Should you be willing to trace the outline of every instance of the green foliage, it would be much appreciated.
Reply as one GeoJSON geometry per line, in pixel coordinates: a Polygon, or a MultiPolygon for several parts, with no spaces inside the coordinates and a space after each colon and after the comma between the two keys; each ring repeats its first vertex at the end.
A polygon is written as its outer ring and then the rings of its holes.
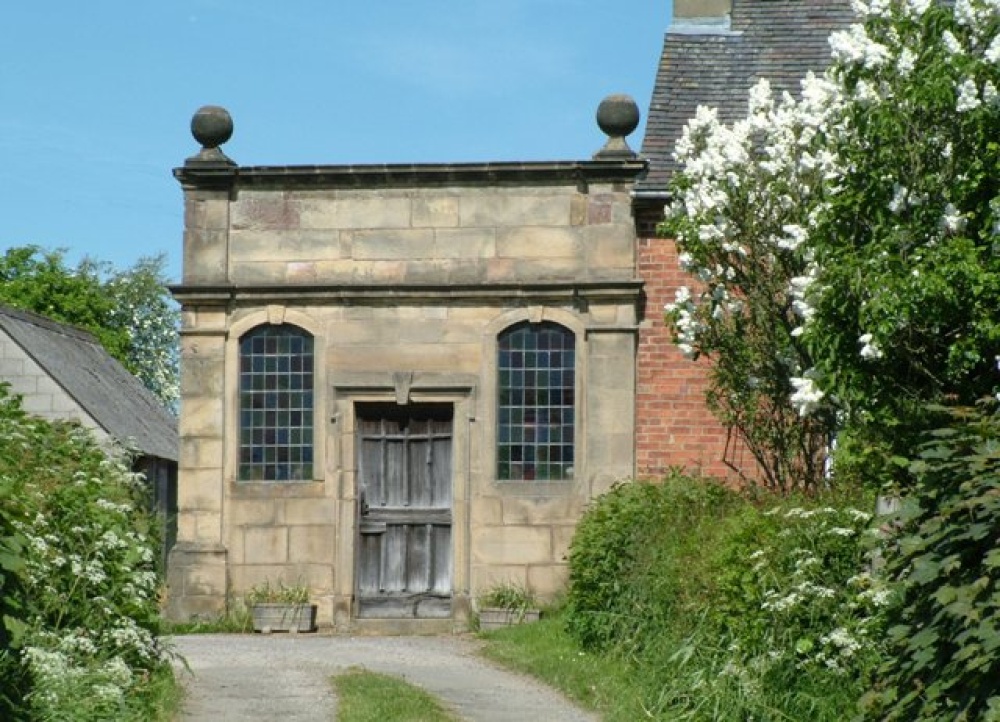
{"type": "Polygon", "coordinates": [[[288,604],[309,604],[309,588],[303,584],[287,584],[280,580],[273,584],[270,580],[266,580],[260,584],[254,586],[244,595],[244,602],[247,607],[257,604],[279,603],[288,604]]]}
{"type": "Polygon", "coordinates": [[[153,717],[150,709],[135,713],[149,697],[147,685],[164,680],[166,656],[157,639],[159,581],[154,564],[155,524],[146,512],[145,484],[128,470],[128,458],[111,456],[90,434],[77,426],[26,417],[17,401],[2,390],[0,396],[0,520],[11,529],[5,555],[0,559],[4,572],[0,601],[11,613],[4,617],[5,629],[15,632],[0,662],[22,686],[18,689],[4,686],[10,719],[45,720],[110,720],[153,717]]]}
{"type": "Polygon", "coordinates": [[[661,553],[661,549],[683,549],[692,542],[698,530],[709,530],[736,500],[736,495],[708,479],[693,479],[676,475],[659,484],[636,482],[623,483],[593,502],[579,524],[569,552],[569,592],[567,598],[567,623],[570,633],[587,649],[600,650],[623,644],[638,648],[647,641],[648,627],[670,618],[678,602],[705,565],[687,566],[684,554],[661,553]]]}
{"type": "Polygon", "coordinates": [[[937,722],[957,720],[1000,720],[1000,489],[1000,419],[997,414],[955,410],[951,424],[934,432],[913,462],[911,471],[919,483],[904,505],[887,559],[887,573],[902,583],[901,599],[889,614],[891,653],[880,671],[878,687],[866,698],[868,716],[873,719],[937,722]]]}
{"type": "Polygon", "coordinates": [[[30,687],[30,677],[27,669],[20,664],[19,653],[26,625],[26,595],[24,573],[24,551],[27,541],[24,535],[18,531],[17,526],[24,521],[24,507],[16,493],[16,486],[7,478],[0,476],[0,678],[5,682],[0,687],[0,719],[17,719],[24,711],[21,702],[30,687]]]}
{"type": "Polygon", "coordinates": [[[892,457],[906,456],[925,432],[939,422],[927,413],[929,403],[972,404],[997,391],[996,355],[1000,337],[1000,258],[997,241],[1000,200],[1000,143],[996,141],[1000,104],[989,98],[1000,82],[1000,68],[983,55],[1000,28],[1000,13],[978,0],[932,4],[920,18],[908,17],[898,2],[889,3],[886,13],[874,13],[865,21],[866,35],[888,53],[889,62],[839,65],[837,73],[846,95],[868,99],[847,104],[843,131],[830,149],[842,159],[843,171],[812,243],[820,272],[816,286],[816,314],[805,335],[825,391],[838,402],[866,460],[856,461],[883,482],[910,483],[903,466],[891,462],[892,457]],[[865,356],[858,352],[864,335],[876,341],[879,352],[865,356]],[[959,100],[967,83],[976,97],[964,106],[959,100]],[[909,63],[894,62],[909,52],[909,63]]]}
{"type": "Polygon", "coordinates": [[[494,584],[478,597],[479,608],[489,607],[502,609],[523,614],[528,609],[537,608],[537,601],[532,591],[521,584],[510,581],[494,584]]]}
{"type": "Polygon", "coordinates": [[[705,480],[674,477],[661,484],[624,483],[595,502],[582,520],[572,545],[566,629],[584,650],[615,655],[633,663],[643,688],[642,705],[651,718],[672,720],[810,719],[836,721],[849,717],[874,668],[882,659],[882,610],[892,597],[889,590],[867,570],[870,514],[854,507],[873,503],[865,496],[828,495],[794,500],[758,492],[745,496],[705,480]]]}
{"type": "Polygon", "coordinates": [[[85,259],[74,267],[67,264],[63,251],[46,251],[36,246],[7,249],[0,259],[0,303],[36,313],[83,329],[94,335],[105,349],[131,372],[169,408],[174,408],[178,397],[178,379],[177,332],[179,317],[165,284],[163,257],[141,259],[131,268],[119,271],[106,263],[85,259]]]}

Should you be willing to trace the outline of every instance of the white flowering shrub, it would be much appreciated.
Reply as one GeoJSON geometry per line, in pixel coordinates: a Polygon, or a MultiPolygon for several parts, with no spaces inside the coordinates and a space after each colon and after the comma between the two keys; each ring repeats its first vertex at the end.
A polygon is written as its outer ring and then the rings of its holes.
{"type": "Polygon", "coordinates": [[[883,609],[895,599],[883,580],[871,573],[869,549],[873,546],[871,499],[860,494],[820,494],[796,500],[761,490],[741,493],[706,479],[694,479],[674,474],[659,483],[621,483],[588,507],[570,547],[566,629],[585,650],[627,659],[646,690],[642,703],[650,719],[744,722],[749,719],[836,722],[851,718],[885,652],[883,609]]]}
{"type": "Polygon", "coordinates": [[[882,612],[893,598],[887,583],[870,573],[869,549],[875,537],[871,514],[848,506],[780,507],[764,512],[756,525],[747,526],[742,535],[747,543],[758,537],[770,543],[747,553],[750,546],[736,545],[727,567],[732,573],[722,582],[724,625],[731,637],[730,671],[753,665],[757,674],[769,668],[815,674],[836,684],[835,677],[848,677],[853,680],[865,676],[882,657],[882,612]]]}
{"type": "MultiPolygon", "coordinates": [[[[843,120],[831,148],[841,166],[812,244],[819,273],[808,295],[816,311],[805,327],[804,339],[813,354],[816,386],[839,405],[849,432],[868,453],[863,465],[870,475],[878,469],[870,449],[881,449],[881,457],[906,456],[923,430],[934,424],[925,411],[928,402],[970,404],[1000,389],[997,359],[1000,343],[1000,149],[996,138],[1000,120],[1000,4],[993,0],[957,0],[950,4],[912,0],[857,2],[861,23],[832,39],[835,63],[831,75],[845,96],[843,120]]],[[[900,480],[899,468],[883,462],[884,478],[900,480]]]]}
{"type": "Polygon", "coordinates": [[[167,656],[157,637],[159,614],[157,593],[159,585],[154,556],[156,530],[146,510],[143,479],[129,472],[126,457],[113,458],[81,427],[28,418],[5,392],[0,393],[0,473],[12,528],[20,540],[18,575],[20,599],[17,604],[18,636],[12,648],[28,684],[17,704],[20,708],[16,717],[31,720],[116,720],[130,718],[152,677],[165,672],[167,656]]]}
{"type": "MultiPolygon", "coordinates": [[[[763,91],[754,91],[747,120],[725,129],[702,110],[677,148],[683,165],[665,227],[679,238],[682,264],[693,272],[693,282],[666,311],[684,353],[708,355],[725,374],[715,373],[713,393],[739,399],[744,387],[760,388],[759,332],[782,361],[760,403],[792,406],[801,417],[837,430],[833,480],[859,477],[872,486],[891,484],[909,493],[910,514],[898,545],[885,549],[886,566],[901,589],[896,601],[870,577],[856,574],[843,584],[808,577],[811,561],[780,576],[787,582],[763,589],[767,567],[750,580],[753,599],[795,630],[804,628],[804,614],[824,613],[826,599],[862,584],[854,603],[842,597],[838,609],[890,603],[871,619],[883,618],[891,649],[871,683],[866,715],[875,720],[1000,719],[996,658],[1000,643],[996,626],[995,531],[996,426],[985,423],[974,431],[949,421],[948,412],[1000,398],[1000,40],[1000,0],[854,0],[858,23],[831,36],[832,67],[825,76],[815,132],[795,136],[806,125],[790,121],[792,143],[776,144],[785,132],[781,122],[752,131],[763,91]],[[914,464],[912,454],[939,424],[938,441],[914,464]],[[777,277],[767,309],[765,274],[777,277]],[[815,157],[821,174],[808,174],[815,157]],[[759,207],[765,222],[753,225],[759,207]],[[795,161],[776,166],[775,156],[795,161]],[[743,270],[765,269],[759,277],[743,270]]],[[[785,646],[751,657],[754,665],[783,669],[792,661],[806,677],[824,666],[834,673],[866,649],[857,625],[869,618],[862,614],[831,627],[832,617],[811,627],[824,632],[798,637],[793,658],[785,646]]],[[[759,636],[742,634],[733,654],[748,655],[742,642],[777,633],[762,621],[759,636]]],[[[812,103],[806,91],[800,101],[781,101],[794,118],[812,103]]],[[[735,657],[733,678],[762,686],[735,657]]],[[[765,546],[755,564],[771,560],[772,550],[765,546]]],[[[735,619],[754,619],[748,608],[735,619]]]]}
{"type": "Polygon", "coordinates": [[[114,322],[127,331],[129,340],[126,366],[149,389],[158,397],[165,407],[176,412],[179,399],[179,345],[178,340],[179,310],[168,294],[163,273],[164,257],[143,258],[128,270],[115,273],[106,284],[109,294],[116,302],[112,314],[114,322]]]}
{"type": "Polygon", "coordinates": [[[811,461],[823,432],[836,425],[843,457],[865,455],[859,464],[869,476],[900,480],[899,466],[885,461],[910,449],[921,429],[933,424],[922,411],[928,402],[968,403],[997,393],[1000,334],[1000,186],[1000,93],[1000,5],[994,0],[956,0],[952,3],[923,0],[856,0],[857,24],[831,37],[832,68],[822,79],[806,78],[800,98],[773,100],[763,84],[751,93],[748,117],[728,127],[717,123],[711,110],[700,109],[676,147],[680,170],[663,230],[677,238],[681,264],[694,278],[666,310],[682,352],[708,356],[713,362],[710,402],[725,423],[738,429],[771,481],[782,478],[781,463],[795,458],[792,469],[817,473],[811,461]],[[808,421],[799,432],[812,442],[803,444],[796,434],[789,408],[808,421]]]}
{"type": "Polygon", "coordinates": [[[711,546],[699,552],[711,558],[716,578],[682,623],[675,623],[669,644],[655,663],[659,667],[664,705],[662,720],[812,720],[816,722],[837,722],[854,717],[858,698],[867,690],[885,651],[883,610],[893,601],[893,592],[868,570],[872,516],[846,500],[805,500],[799,507],[786,500],[764,512],[757,504],[769,502],[765,497],[745,506],[739,515],[722,520],[725,531],[711,546]]]}
{"type": "Polygon", "coordinates": [[[708,404],[726,426],[735,429],[753,455],[767,486],[784,491],[814,487],[823,480],[825,451],[832,428],[831,416],[816,412],[823,396],[807,373],[815,364],[799,337],[813,312],[805,298],[817,269],[809,241],[830,180],[840,174],[837,158],[825,147],[838,116],[837,88],[828,80],[811,75],[803,81],[801,100],[785,94],[776,99],[765,79],[751,89],[748,117],[730,126],[719,123],[715,110],[702,107],[685,129],[674,154],[682,169],[674,178],[672,199],[661,231],[677,240],[681,267],[692,275],[692,285],[677,289],[676,300],[665,308],[681,352],[690,357],[711,358],[708,404]]]}

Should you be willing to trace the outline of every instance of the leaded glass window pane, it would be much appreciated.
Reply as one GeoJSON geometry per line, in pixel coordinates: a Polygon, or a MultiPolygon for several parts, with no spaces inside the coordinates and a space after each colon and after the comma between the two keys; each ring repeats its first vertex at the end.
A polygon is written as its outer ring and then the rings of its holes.
{"type": "Polygon", "coordinates": [[[243,481],[274,481],[279,482],[309,480],[313,478],[312,430],[313,426],[313,337],[295,326],[284,324],[257,327],[240,340],[239,415],[239,479],[243,481]]]}
{"type": "Polygon", "coordinates": [[[575,377],[575,336],[570,330],[551,322],[535,324],[524,322],[505,330],[498,338],[497,453],[497,475],[499,480],[564,480],[573,478],[573,465],[575,377]]]}

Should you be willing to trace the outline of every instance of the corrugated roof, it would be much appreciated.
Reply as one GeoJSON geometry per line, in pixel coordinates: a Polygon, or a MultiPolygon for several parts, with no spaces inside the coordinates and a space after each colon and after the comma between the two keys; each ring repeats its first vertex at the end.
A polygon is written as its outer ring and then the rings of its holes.
{"type": "Polygon", "coordinates": [[[79,329],[53,321],[37,314],[0,306],[0,326],[111,436],[134,447],[144,454],[174,461],[178,459],[179,439],[176,419],[159,403],[158,399],[102,347],[93,336],[79,329]]]}
{"type": "Polygon", "coordinates": [[[767,78],[777,92],[786,90],[798,95],[800,81],[809,70],[820,71],[831,61],[828,37],[834,30],[844,28],[855,20],[849,0],[734,0],[730,25],[679,26],[667,32],[649,110],[641,155],[650,161],[649,174],[637,186],[640,191],[665,191],[676,165],[672,157],[674,146],[688,120],[692,118],[698,105],[717,107],[721,121],[732,122],[745,115],[748,89],[761,78],[767,78]]]}

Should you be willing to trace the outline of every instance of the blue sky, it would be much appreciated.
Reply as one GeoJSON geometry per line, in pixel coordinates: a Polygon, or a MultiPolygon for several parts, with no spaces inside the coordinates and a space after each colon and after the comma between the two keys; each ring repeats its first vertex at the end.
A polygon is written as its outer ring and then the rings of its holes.
{"type": "MultiPolygon", "coordinates": [[[[181,273],[182,197],[170,171],[199,149],[189,132],[190,117],[200,105],[222,104],[234,115],[235,133],[224,150],[241,165],[557,160],[588,159],[605,141],[593,119],[598,102],[611,92],[631,93],[645,114],[671,9],[671,0],[383,0],[364,3],[341,0],[38,0],[4,3],[0,16],[0,236],[4,248],[29,244],[67,249],[73,262],[85,255],[126,268],[142,256],[166,254],[168,276],[178,281],[181,273]]],[[[641,145],[642,125],[629,140],[636,150],[641,145]]]]}

